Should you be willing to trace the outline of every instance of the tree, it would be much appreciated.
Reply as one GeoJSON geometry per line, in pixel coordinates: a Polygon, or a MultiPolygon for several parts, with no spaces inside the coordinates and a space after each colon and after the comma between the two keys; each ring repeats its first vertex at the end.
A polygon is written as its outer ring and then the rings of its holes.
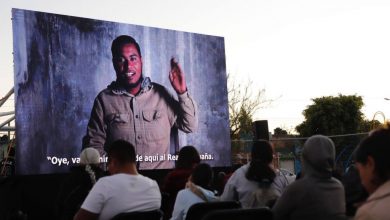
{"type": "Polygon", "coordinates": [[[288,135],[288,134],[287,130],[285,130],[279,127],[278,127],[274,129],[274,136],[284,136],[288,135]]]}
{"type": "Polygon", "coordinates": [[[273,101],[270,99],[265,99],[265,89],[258,89],[252,86],[253,82],[250,80],[243,84],[238,83],[228,74],[228,85],[229,107],[230,129],[231,139],[238,139],[243,136],[247,137],[249,136],[254,137],[252,124],[253,120],[253,116],[256,111],[269,105],[273,101]]]}
{"type": "Polygon", "coordinates": [[[361,132],[368,132],[372,130],[373,129],[374,129],[378,128],[382,126],[382,123],[377,120],[364,120],[361,124],[359,130],[361,132]]]}
{"type": "Polygon", "coordinates": [[[335,144],[338,161],[337,165],[340,169],[348,167],[351,161],[351,155],[358,144],[366,134],[356,134],[359,133],[364,133],[368,132],[372,129],[378,127],[381,123],[375,119],[371,121],[364,118],[361,109],[364,104],[361,96],[353,95],[347,96],[339,94],[337,97],[329,96],[313,99],[313,104],[308,106],[303,112],[305,119],[301,124],[296,127],[297,132],[302,136],[306,136],[307,137],[316,134],[321,134],[329,136],[333,135],[354,134],[356,135],[338,136],[331,137],[335,144]]]}
{"type": "Polygon", "coordinates": [[[356,133],[360,131],[361,127],[364,122],[363,113],[360,111],[364,104],[361,96],[352,95],[348,96],[339,94],[338,96],[327,96],[312,99],[314,104],[308,106],[303,112],[305,119],[306,120],[296,127],[297,132],[302,136],[310,136],[315,134],[332,135],[356,133]]]}
{"type": "Polygon", "coordinates": [[[245,108],[241,108],[238,116],[239,126],[238,137],[236,138],[249,138],[253,137],[254,133],[253,132],[253,124],[252,115],[248,113],[246,109],[245,108]]]}

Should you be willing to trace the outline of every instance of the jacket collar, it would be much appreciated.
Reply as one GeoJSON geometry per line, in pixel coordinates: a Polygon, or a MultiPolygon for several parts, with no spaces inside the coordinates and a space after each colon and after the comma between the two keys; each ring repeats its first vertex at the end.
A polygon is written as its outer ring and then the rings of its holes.
{"type": "MultiPolygon", "coordinates": [[[[134,97],[134,95],[130,94],[121,84],[116,81],[113,81],[110,85],[107,86],[108,90],[109,88],[113,94],[118,95],[124,95],[132,97],[134,97]]],[[[145,77],[142,82],[141,84],[141,88],[140,92],[136,95],[137,96],[148,91],[153,87],[153,83],[151,81],[149,77],[145,77]]]]}
{"type": "Polygon", "coordinates": [[[366,202],[367,203],[372,201],[379,200],[386,197],[390,197],[390,180],[389,180],[383,184],[377,188],[377,189],[374,193],[370,195],[366,202]]]}

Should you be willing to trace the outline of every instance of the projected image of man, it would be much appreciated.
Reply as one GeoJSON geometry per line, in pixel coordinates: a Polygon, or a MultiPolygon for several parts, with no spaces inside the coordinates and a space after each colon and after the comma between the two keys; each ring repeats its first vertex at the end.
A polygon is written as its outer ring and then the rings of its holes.
{"type": "Polygon", "coordinates": [[[172,168],[172,162],[161,158],[169,153],[169,147],[171,128],[175,126],[186,133],[194,132],[198,126],[197,109],[195,102],[188,93],[184,73],[178,63],[172,58],[170,62],[171,68],[168,76],[173,88],[177,92],[178,99],[168,92],[166,88],[158,83],[152,82],[150,78],[143,75],[143,62],[141,52],[139,45],[133,37],[123,35],[116,38],[112,43],[111,49],[112,53],[112,61],[116,74],[116,81],[112,82],[108,87],[99,93],[94,102],[84,141],[84,147],[92,147],[97,148],[103,155],[108,145],[114,141],[120,139],[127,140],[135,146],[137,154],[143,156],[143,160],[140,163],[140,169],[168,168],[172,168]],[[155,160],[153,162],[145,161],[147,156],[154,156],[155,160]]]}

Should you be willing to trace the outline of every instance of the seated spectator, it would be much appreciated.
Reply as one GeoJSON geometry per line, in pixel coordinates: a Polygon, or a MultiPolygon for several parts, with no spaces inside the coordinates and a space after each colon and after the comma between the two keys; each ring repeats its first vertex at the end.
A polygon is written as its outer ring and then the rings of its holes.
{"type": "Polygon", "coordinates": [[[215,201],[217,200],[213,192],[209,190],[210,188],[210,184],[213,178],[213,172],[211,168],[208,164],[201,163],[195,168],[189,180],[186,185],[186,189],[184,189],[178,192],[174,206],[171,220],[185,220],[188,209],[194,204],[197,203],[215,201]]]}
{"type": "Polygon", "coordinates": [[[8,156],[7,153],[8,155],[9,148],[8,144],[9,140],[8,142],[8,137],[7,135],[3,135],[2,137],[1,135],[0,142],[0,161],[1,161],[8,156]]]}
{"type": "Polygon", "coordinates": [[[62,220],[72,219],[75,214],[80,208],[82,203],[86,197],[93,186],[99,178],[103,176],[103,170],[99,167],[100,161],[100,157],[99,153],[96,149],[92,148],[85,148],[80,155],[80,164],[76,166],[70,168],[71,173],[69,175],[66,179],[61,187],[60,192],[57,198],[58,204],[58,219],[64,219],[62,220]]]}
{"type": "Polygon", "coordinates": [[[320,135],[316,135],[309,138],[304,145],[302,154],[303,176],[288,186],[276,203],[273,208],[274,220],[285,219],[345,219],[345,200],[344,189],[340,181],[332,177],[332,173],[335,163],[335,147],[333,141],[327,137],[320,135]]]}
{"type": "Polygon", "coordinates": [[[108,169],[111,175],[109,176],[100,178],[94,186],[83,203],[80,209],[75,216],[74,220],[91,219],[108,220],[120,213],[140,211],[149,211],[159,209],[161,204],[161,195],[156,181],[150,179],[139,174],[138,173],[136,167],[136,155],[133,145],[123,140],[118,140],[113,142],[108,151],[108,169]]]}
{"type": "Polygon", "coordinates": [[[346,215],[349,216],[355,216],[358,207],[367,199],[368,195],[367,191],[364,188],[360,181],[360,176],[355,164],[351,164],[347,169],[346,172],[342,178],[342,183],[344,187],[345,191],[346,201],[346,215]]]}
{"type": "Polygon", "coordinates": [[[175,169],[170,172],[165,179],[162,187],[162,191],[168,194],[168,198],[165,202],[163,209],[165,219],[169,219],[171,215],[176,198],[177,194],[180,190],[184,189],[187,181],[193,171],[193,168],[200,163],[200,157],[198,152],[196,148],[192,146],[185,146],[179,150],[178,158],[175,169]]]}
{"type": "Polygon", "coordinates": [[[227,168],[227,172],[226,173],[222,171],[218,173],[216,180],[214,183],[214,188],[217,192],[217,194],[215,195],[219,196],[221,195],[224,189],[226,184],[229,179],[237,169],[244,165],[245,164],[233,164],[232,166],[227,168]]]}
{"type": "Polygon", "coordinates": [[[379,220],[390,219],[390,163],[389,154],[390,156],[390,123],[388,123],[386,127],[376,130],[369,134],[369,136],[362,140],[362,141],[355,152],[355,156],[356,166],[359,172],[362,184],[370,195],[366,201],[357,211],[355,218],[357,220],[365,220],[372,219],[379,220]]]}
{"type": "Polygon", "coordinates": [[[239,201],[243,208],[253,208],[267,205],[272,206],[275,200],[280,196],[284,189],[288,184],[287,178],[279,171],[274,169],[272,164],[273,158],[273,149],[269,142],[265,140],[261,140],[257,141],[254,141],[251,152],[251,159],[250,163],[243,166],[236,170],[226,183],[224,190],[221,196],[221,200],[226,201],[232,200],[239,201]]]}

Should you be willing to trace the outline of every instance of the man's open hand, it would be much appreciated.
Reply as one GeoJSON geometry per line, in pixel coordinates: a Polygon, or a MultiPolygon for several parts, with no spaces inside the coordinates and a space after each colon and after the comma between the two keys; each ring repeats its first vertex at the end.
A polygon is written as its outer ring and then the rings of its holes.
{"type": "Polygon", "coordinates": [[[170,61],[171,69],[169,73],[169,77],[171,84],[174,89],[178,94],[182,94],[187,91],[187,89],[184,74],[182,70],[179,65],[173,57],[170,61]]]}

